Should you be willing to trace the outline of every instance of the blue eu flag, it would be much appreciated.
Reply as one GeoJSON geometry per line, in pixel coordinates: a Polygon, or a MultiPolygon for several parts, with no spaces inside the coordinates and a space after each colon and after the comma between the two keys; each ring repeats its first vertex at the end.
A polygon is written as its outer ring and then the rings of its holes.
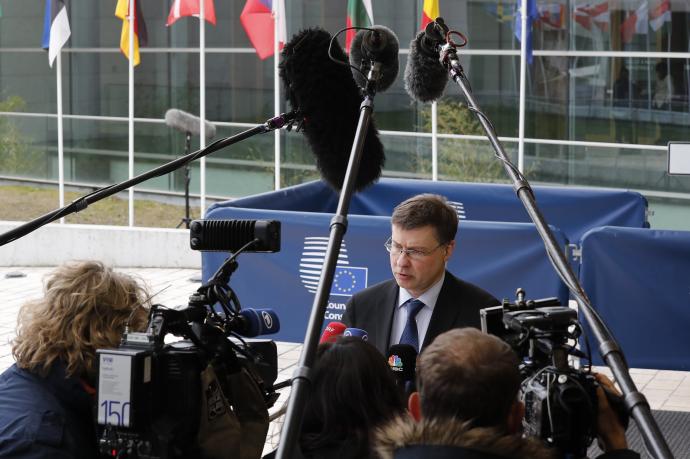
{"type": "Polygon", "coordinates": [[[367,287],[367,279],[368,269],[364,267],[347,267],[337,266],[335,272],[331,291],[331,295],[350,296],[359,291],[367,287]]]}
{"type": "MultiPolygon", "coordinates": [[[[527,0],[527,22],[526,35],[527,33],[526,42],[526,57],[529,64],[532,64],[533,60],[532,29],[532,24],[539,19],[539,14],[536,3],[536,0],[527,0]]],[[[515,15],[514,28],[514,34],[518,41],[522,42],[521,13],[521,0],[518,0],[516,4],[517,8],[515,15]]]]}

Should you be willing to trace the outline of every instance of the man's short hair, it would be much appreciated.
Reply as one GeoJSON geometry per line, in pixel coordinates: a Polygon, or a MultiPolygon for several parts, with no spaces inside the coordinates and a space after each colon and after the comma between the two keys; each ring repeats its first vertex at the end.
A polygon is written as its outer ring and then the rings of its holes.
{"type": "Polygon", "coordinates": [[[418,359],[417,368],[417,382],[421,400],[421,413],[426,418],[453,418],[465,421],[471,421],[475,427],[504,427],[511,408],[516,399],[521,382],[518,367],[518,357],[510,346],[495,336],[484,333],[474,328],[461,328],[451,330],[440,335],[425,349],[418,359]]]}
{"type": "Polygon", "coordinates": [[[146,325],[148,297],[143,287],[133,278],[125,274],[115,272],[98,261],[67,262],[56,269],[47,280],[43,297],[25,304],[21,307],[18,318],[17,337],[13,340],[12,352],[19,367],[46,376],[54,361],[61,361],[65,366],[67,376],[84,376],[94,370],[97,348],[117,347],[126,324],[134,331],[142,329],[146,325]]]}
{"type": "Polygon", "coordinates": [[[406,230],[415,229],[426,226],[431,226],[435,228],[437,237],[439,243],[444,244],[451,242],[456,236],[458,225],[458,219],[456,210],[451,206],[443,196],[428,193],[414,196],[404,201],[394,208],[391,220],[392,224],[406,230]]]}

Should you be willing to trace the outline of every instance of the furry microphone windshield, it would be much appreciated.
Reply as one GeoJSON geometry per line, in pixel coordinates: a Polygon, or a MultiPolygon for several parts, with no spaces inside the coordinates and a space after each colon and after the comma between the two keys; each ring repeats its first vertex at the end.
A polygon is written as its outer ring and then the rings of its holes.
{"type": "MultiPolygon", "coordinates": [[[[287,98],[293,109],[298,109],[303,117],[303,130],[312,151],[316,158],[316,165],[324,180],[337,190],[342,188],[358,121],[362,97],[348,66],[338,64],[329,58],[328,51],[331,35],[323,29],[313,28],[299,32],[283,48],[280,75],[286,89],[287,98]]],[[[364,147],[355,187],[360,190],[378,180],[385,160],[383,148],[371,119],[364,143],[364,147]]],[[[346,63],[347,57],[338,43],[333,42],[332,57],[346,63]]]]}

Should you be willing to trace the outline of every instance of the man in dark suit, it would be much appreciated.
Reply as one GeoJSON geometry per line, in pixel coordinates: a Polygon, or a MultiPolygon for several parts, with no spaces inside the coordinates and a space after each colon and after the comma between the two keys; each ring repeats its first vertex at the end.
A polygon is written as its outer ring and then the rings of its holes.
{"type": "Polygon", "coordinates": [[[421,194],[408,199],[396,207],[391,218],[392,234],[385,246],[390,254],[390,263],[394,279],[374,285],[352,296],[347,305],[343,320],[347,326],[364,329],[368,332],[369,342],[385,355],[392,344],[409,344],[419,350],[433,341],[436,336],[450,329],[469,326],[480,328],[479,309],[500,304],[491,294],[474,285],[457,278],[444,268],[454,251],[458,220],[455,209],[441,196],[429,194],[421,194]]]}

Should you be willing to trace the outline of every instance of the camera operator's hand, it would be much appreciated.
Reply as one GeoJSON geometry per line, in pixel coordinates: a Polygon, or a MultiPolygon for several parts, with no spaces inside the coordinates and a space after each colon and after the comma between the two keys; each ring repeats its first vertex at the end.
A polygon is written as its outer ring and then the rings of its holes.
{"type": "Polygon", "coordinates": [[[622,424],[618,416],[611,406],[604,391],[604,388],[614,394],[620,396],[619,392],[615,387],[612,381],[604,375],[595,373],[594,375],[601,387],[597,388],[598,407],[597,420],[597,429],[600,446],[605,452],[616,450],[627,449],[627,440],[625,434],[625,428],[622,424]]]}

